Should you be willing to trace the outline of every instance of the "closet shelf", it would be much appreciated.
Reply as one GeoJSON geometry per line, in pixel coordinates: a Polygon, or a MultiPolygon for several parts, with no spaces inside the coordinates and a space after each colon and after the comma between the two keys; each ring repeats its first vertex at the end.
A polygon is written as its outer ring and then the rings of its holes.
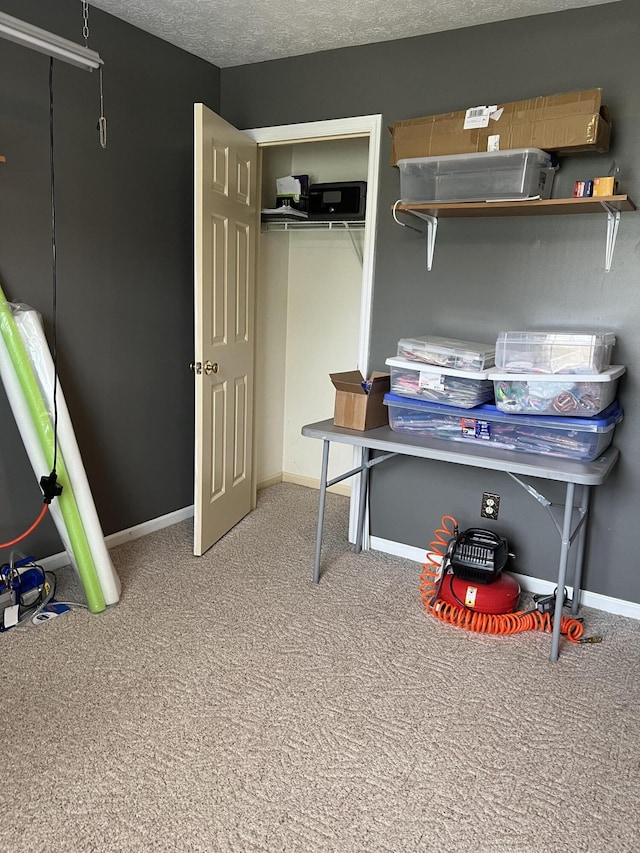
{"type": "Polygon", "coordinates": [[[400,225],[411,228],[397,218],[397,212],[403,212],[427,222],[427,269],[431,271],[438,222],[438,218],[456,218],[553,215],[607,213],[607,227],[605,261],[606,272],[610,271],[621,212],[637,210],[635,204],[626,194],[610,196],[517,201],[446,203],[406,203],[396,202],[392,209],[394,220],[400,225]]]}

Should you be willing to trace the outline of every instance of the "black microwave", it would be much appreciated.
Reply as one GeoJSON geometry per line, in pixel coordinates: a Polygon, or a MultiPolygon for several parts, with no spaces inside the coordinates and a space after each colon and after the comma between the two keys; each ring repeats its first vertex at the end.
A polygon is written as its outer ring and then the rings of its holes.
{"type": "Polygon", "coordinates": [[[346,182],[320,183],[311,184],[309,190],[309,219],[322,220],[365,220],[366,182],[362,181],[350,181],[346,182]]]}

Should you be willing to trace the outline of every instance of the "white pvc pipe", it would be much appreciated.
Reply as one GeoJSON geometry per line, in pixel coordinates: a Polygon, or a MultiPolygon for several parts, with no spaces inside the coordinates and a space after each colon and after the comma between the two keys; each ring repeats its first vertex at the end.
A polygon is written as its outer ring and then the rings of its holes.
{"type": "MultiPolygon", "coordinates": [[[[67,474],[76,499],[81,520],[91,552],[106,605],[118,603],[120,597],[121,587],[104,540],[104,534],[99,520],[64,396],[59,381],[56,396],[58,416],[58,444],[67,469],[67,474]]],[[[48,411],[53,419],[54,365],[38,312],[24,305],[12,305],[13,316],[26,350],[48,411]]],[[[40,472],[46,470],[41,466],[40,472]]]]}
{"type": "MultiPolygon", "coordinates": [[[[7,348],[2,336],[0,334],[0,372],[7,396],[11,408],[33,470],[39,480],[40,476],[48,473],[48,464],[46,460],[26,402],[16,374],[13,368],[7,348]]],[[[54,499],[49,506],[49,511],[59,534],[66,552],[75,571],[78,572],[77,565],[64,520],[58,502],[54,499]]]]}

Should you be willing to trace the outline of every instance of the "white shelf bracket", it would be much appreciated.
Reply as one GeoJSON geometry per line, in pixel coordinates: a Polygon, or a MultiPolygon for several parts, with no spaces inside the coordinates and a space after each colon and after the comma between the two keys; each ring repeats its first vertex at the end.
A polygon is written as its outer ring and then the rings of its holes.
{"type": "MultiPolygon", "coordinates": [[[[427,255],[426,262],[428,271],[431,271],[436,240],[437,229],[438,221],[437,217],[412,210],[410,211],[403,211],[424,220],[427,224],[426,241],[426,249],[427,255]]],[[[395,222],[401,226],[417,232],[423,234],[421,230],[400,221],[397,217],[396,209],[401,200],[398,200],[393,207],[392,214],[395,222]]]]}
{"type": "Polygon", "coordinates": [[[605,265],[605,269],[608,273],[611,269],[621,212],[608,203],[603,201],[602,206],[607,213],[607,231],[606,242],[605,265]]]}
{"type": "Polygon", "coordinates": [[[355,235],[355,230],[350,227],[348,223],[345,223],[345,227],[348,233],[351,240],[352,246],[361,267],[363,266],[363,247],[359,242],[355,235]]]}
{"type": "Polygon", "coordinates": [[[427,270],[431,272],[435,246],[438,220],[436,217],[425,215],[421,215],[421,218],[424,218],[427,223],[427,270]]]}

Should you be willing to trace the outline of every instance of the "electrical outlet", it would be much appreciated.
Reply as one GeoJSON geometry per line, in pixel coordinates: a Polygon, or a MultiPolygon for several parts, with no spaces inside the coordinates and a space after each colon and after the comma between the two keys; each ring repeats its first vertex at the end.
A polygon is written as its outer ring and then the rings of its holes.
{"type": "Polygon", "coordinates": [[[481,517],[485,518],[494,519],[494,520],[498,518],[499,510],[500,498],[499,494],[484,492],[482,496],[481,511],[481,517]]]}

